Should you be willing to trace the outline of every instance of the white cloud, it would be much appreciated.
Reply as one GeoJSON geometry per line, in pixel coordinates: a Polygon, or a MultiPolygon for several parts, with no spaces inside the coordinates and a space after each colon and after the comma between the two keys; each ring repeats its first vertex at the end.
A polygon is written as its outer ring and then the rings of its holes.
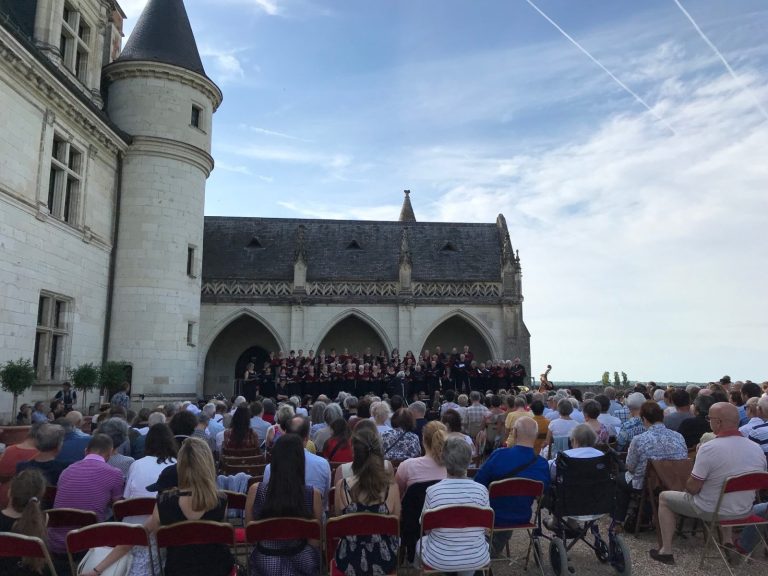
{"type": "Polygon", "coordinates": [[[240,80],[245,77],[245,72],[239,55],[247,50],[243,48],[227,49],[204,44],[200,46],[200,55],[204,58],[208,58],[213,62],[214,68],[210,73],[219,83],[227,83],[233,81],[240,80]]]}
{"type": "Polygon", "coordinates": [[[253,126],[245,124],[240,124],[239,127],[240,129],[249,131],[258,134],[299,141],[306,142],[310,142],[310,141],[296,136],[277,131],[266,129],[261,127],[253,126]]]}
{"type": "Polygon", "coordinates": [[[241,174],[246,175],[251,175],[252,173],[248,167],[243,165],[236,165],[225,163],[226,162],[217,161],[215,167],[218,169],[228,172],[241,174]]]}

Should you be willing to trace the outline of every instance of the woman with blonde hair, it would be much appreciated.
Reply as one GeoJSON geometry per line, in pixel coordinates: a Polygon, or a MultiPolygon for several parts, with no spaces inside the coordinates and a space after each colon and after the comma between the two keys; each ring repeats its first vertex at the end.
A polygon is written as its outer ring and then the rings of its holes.
{"type": "MultiPolygon", "coordinates": [[[[336,484],[335,499],[335,509],[338,514],[349,514],[362,512],[400,516],[400,498],[398,488],[394,481],[391,471],[385,467],[383,450],[379,434],[369,427],[357,428],[352,436],[352,443],[354,456],[351,477],[343,478],[336,484]]],[[[399,537],[387,535],[371,535],[346,537],[342,538],[336,551],[335,562],[339,571],[345,574],[388,574],[396,570],[398,557],[399,537]]]]}
{"type": "MultiPolygon", "coordinates": [[[[145,522],[147,532],[154,533],[161,527],[189,520],[199,520],[221,522],[225,521],[227,502],[226,496],[218,491],[216,484],[215,466],[212,453],[204,440],[190,436],[182,443],[177,458],[178,488],[160,493],[152,516],[145,522]]],[[[205,544],[173,547],[167,550],[164,572],[165,576],[229,576],[234,566],[234,560],[228,546],[220,544],[205,544]]],[[[98,576],[131,549],[127,546],[118,546],[83,576],[98,576]]]]}
{"type": "Polygon", "coordinates": [[[414,483],[445,479],[447,474],[442,455],[443,449],[448,433],[447,427],[442,422],[432,421],[426,424],[422,432],[422,439],[425,455],[403,461],[397,468],[396,479],[400,492],[403,496],[407,488],[414,483]]]}
{"type": "MultiPolygon", "coordinates": [[[[46,516],[42,509],[42,500],[47,483],[39,469],[27,469],[16,475],[11,482],[9,490],[9,505],[0,512],[0,532],[9,532],[39,538],[45,542],[47,537],[46,530],[46,516]]],[[[45,563],[43,559],[12,557],[0,559],[0,574],[25,574],[42,573],[45,563]]]]}

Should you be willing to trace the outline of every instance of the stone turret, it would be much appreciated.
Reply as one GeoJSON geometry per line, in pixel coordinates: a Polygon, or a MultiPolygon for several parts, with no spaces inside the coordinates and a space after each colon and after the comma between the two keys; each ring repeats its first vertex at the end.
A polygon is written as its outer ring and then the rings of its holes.
{"type": "Polygon", "coordinates": [[[221,90],[206,76],[182,0],[149,0],[121,56],[103,70],[108,89],[107,110],[113,121],[133,138],[124,160],[115,265],[114,303],[108,354],[110,359],[128,361],[133,367],[133,393],[194,396],[198,379],[197,338],[200,314],[201,263],[206,180],[214,167],[211,150],[212,116],[222,101],[221,90]]]}

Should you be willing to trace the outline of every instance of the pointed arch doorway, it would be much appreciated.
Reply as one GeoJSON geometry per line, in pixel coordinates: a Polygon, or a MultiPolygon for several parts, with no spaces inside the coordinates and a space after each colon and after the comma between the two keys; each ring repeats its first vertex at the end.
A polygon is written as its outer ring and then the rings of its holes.
{"type": "Polygon", "coordinates": [[[466,344],[474,355],[474,359],[479,363],[493,359],[492,349],[485,337],[473,324],[460,315],[456,314],[444,320],[434,327],[427,336],[421,350],[427,349],[433,353],[438,345],[445,354],[450,354],[455,347],[460,354],[466,344]]]}
{"type": "Polygon", "coordinates": [[[316,348],[317,353],[323,350],[328,354],[333,347],[340,354],[346,347],[351,353],[358,352],[362,355],[367,347],[376,355],[382,349],[388,352],[386,343],[374,328],[368,323],[353,313],[340,320],[329,329],[316,348]]]}
{"type": "Polygon", "coordinates": [[[233,394],[235,378],[242,378],[247,363],[252,361],[259,370],[271,351],[278,352],[280,346],[271,329],[264,323],[251,315],[243,314],[232,321],[218,334],[209,349],[205,360],[204,383],[204,394],[208,396],[221,393],[228,397],[233,394]]]}

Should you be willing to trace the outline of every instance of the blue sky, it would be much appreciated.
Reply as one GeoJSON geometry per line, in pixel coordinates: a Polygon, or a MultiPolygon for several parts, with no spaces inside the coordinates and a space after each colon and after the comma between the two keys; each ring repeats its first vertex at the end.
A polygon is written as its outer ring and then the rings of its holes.
{"type": "MultiPolygon", "coordinates": [[[[683,6],[732,67],[733,76],[673,0],[630,2],[586,0],[536,0],[536,4],[645,103],[623,89],[524,0],[323,1],[319,0],[187,0],[187,7],[208,75],[223,89],[225,100],[214,120],[215,171],[207,185],[206,215],[397,219],[404,189],[408,187],[419,220],[492,222],[503,212],[524,268],[525,320],[532,334],[533,374],[551,362],[553,380],[597,380],[604,370],[625,370],[633,380],[708,381],[729,373],[734,379],[768,380],[768,270],[768,5],[762,0],[682,0],[683,6]]],[[[146,0],[122,0],[131,30],[146,0]]]]}

